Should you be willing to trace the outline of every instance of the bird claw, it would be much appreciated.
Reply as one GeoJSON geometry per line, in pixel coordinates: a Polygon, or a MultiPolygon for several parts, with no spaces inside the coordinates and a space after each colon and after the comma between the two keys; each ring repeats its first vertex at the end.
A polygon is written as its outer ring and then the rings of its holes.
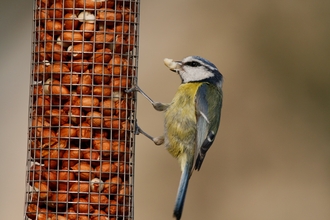
{"type": "Polygon", "coordinates": [[[125,90],[126,93],[136,92],[137,91],[141,91],[141,90],[137,85],[133,85],[130,89],[125,90]]]}
{"type": "Polygon", "coordinates": [[[141,129],[136,123],[135,130],[135,135],[139,135],[141,133],[141,129]]]}

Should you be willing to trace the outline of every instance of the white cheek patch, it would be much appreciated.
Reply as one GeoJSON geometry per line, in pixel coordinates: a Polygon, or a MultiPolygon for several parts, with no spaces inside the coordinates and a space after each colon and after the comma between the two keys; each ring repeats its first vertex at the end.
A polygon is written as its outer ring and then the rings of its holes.
{"type": "Polygon", "coordinates": [[[204,80],[205,79],[212,77],[213,77],[213,73],[205,70],[203,67],[197,67],[199,68],[194,67],[184,66],[183,71],[180,71],[180,75],[183,80],[183,82],[187,83],[187,82],[204,80]]]}

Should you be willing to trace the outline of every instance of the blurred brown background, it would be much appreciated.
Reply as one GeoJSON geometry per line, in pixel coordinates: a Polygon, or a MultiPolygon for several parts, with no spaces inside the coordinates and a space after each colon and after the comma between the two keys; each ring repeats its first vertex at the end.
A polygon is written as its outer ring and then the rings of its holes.
{"type": "MultiPolygon", "coordinates": [[[[163,63],[165,57],[179,59],[189,55],[200,55],[212,61],[224,75],[224,100],[221,124],[216,141],[209,152],[200,172],[194,172],[190,182],[182,219],[235,220],[311,220],[330,220],[330,27],[330,2],[309,0],[275,1],[216,1],[176,0],[159,1],[145,0],[141,3],[139,84],[154,100],[169,102],[173,96],[180,81],[177,75],[167,70],[163,63]]],[[[32,1],[2,1],[1,11],[0,60],[0,99],[1,135],[0,172],[1,176],[0,193],[0,219],[23,219],[24,193],[29,74],[30,70],[30,51],[32,19],[32,1]]],[[[161,147],[155,146],[143,136],[138,136],[136,147],[135,220],[155,219],[160,220],[171,219],[180,173],[178,163],[161,147]]],[[[139,95],[138,110],[138,119],[140,126],[153,135],[162,134],[163,113],[155,112],[148,102],[139,95]]]]}

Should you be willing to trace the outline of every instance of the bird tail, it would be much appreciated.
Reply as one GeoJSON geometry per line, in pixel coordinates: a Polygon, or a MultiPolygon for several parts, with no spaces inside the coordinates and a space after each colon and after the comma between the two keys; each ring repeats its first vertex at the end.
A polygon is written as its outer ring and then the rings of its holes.
{"type": "Polygon", "coordinates": [[[185,199],[186,194],[190,177],[191,171],[191,167],[187,164],[186,164],[181,175],[181,177],[177,194],[176,202],[173,215],[176,219],[176,220],[180,220],[181,218],[182,213],[185,199]]]}

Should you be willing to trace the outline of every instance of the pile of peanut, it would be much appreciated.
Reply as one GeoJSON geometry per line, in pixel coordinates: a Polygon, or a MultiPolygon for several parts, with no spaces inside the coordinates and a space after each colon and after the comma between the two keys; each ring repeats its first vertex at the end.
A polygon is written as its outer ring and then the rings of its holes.
{"type": "Polygon", "coordinates": [[[31,83],[28,158],[26,209],[25,216],[30,219],[46,220],[79,219],[101,220],[132,219],[132,191],[134,132],[134,101],[132,95],[124,92],[131,87],[136,73],[137,27],[138,3],[134,1],[98,0],[35,0],[32,73],[31,83]]]}

